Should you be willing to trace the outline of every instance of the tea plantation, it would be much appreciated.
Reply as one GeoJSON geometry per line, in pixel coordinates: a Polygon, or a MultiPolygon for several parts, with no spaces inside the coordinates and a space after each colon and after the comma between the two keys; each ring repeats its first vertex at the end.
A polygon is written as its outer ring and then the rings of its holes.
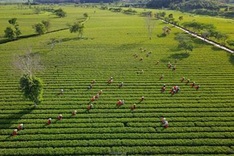
{"type": "MultiPolygon", "coordinates": [[[[179,155],[183,154],[190,155],[219,155],[234,154],[234,55],[207,44],[195,38],[193,52],[186,52],[177,48],[178,43],[174,40],[175,34],[181,31],[168,25],[171,29],[171,33],[165,37],[157,37],[162,33],[162,29],[166,24],[158,20],[154,20],[155,24],[151,41],[148,37],[145,17],[137,15],[127,15],[91,7],[53,6],[57,8],[63,8],[67,13],[67,17],[59,18],[48,12],[34,13],[32,9],[19,9],[16,5],[6,6],[1,5],[0,10],[0,32],[2,36],[10,18],[16,18],[23,35],[28,36],[17,40],[0,44],[0,149],[0,155],[147,155],[179,155]],[[44,101],[35,107],[32,102],[24,99],[19,89],[19,80],[21,75],[13,66],[14,56],[18,54],[24,54],[29,47],[33,53],[40,55],[43,67],[43,71],[35,75],[44,81],[44,101]],[[83,38],[79,38],[78,34],[70,33],[67,24],[72,24],[78,19],[83,17],[84,12],[89,15],[89,19],[85,23],[83,38]],[[39,36],[29,36],[34,33],[32,25],[42,20],[50,20],[51,26],[49,33],[39,36]],[[160,121],[160,116],[164,116],[169,122],[169,128],[163,128],[160,121]],[[17,136],[10,136],[15,128],[23,123],[25,129],[18,131],[17,136]],[[173,95],[169,94],[171,87],[178,85],[181,91],[173,95]],[[48,43],[53,37],[58,41],[52,50],[48,43]],[[99,98],[92,102],[89,100],[101,90],[103,91],[99,98]],[[124,100],[124,104],[118,108],[116,104],[119,99],[124,100]],[[168,62],[177,67],[174,71],[167,67],[168,62]],[[201,87],[197,90],[191,86],[192,81],[201,87]],[[87,107],[91,102],[94,107],[87,112],[87,107]],[[161,87],[166,84],[166,90],[162,94],[161,87]],[[59,114],[63,115],[62,120],[56,120],[59,114]],[[113,77],[113,82],[108,84],[109,77],[113,77]],[[133,104],[137,104],[135,110],[130,109],[133,104]],[[47,125],[48,118],[52,118],[51,124],[47,125]],[[73,110],[77,110],[77,115],[72,115],[73,110]],[[95,80],[91,89],[87,88],[95,80]],[[123,81],[123,87],[118,86],[123,81]],[[59,94],[62,88],[64,94],[59,94]],[[142,95],[145,99],[140,102],[142,95]],[[186,79],[181,82],[182,76],[186,79]],[[187,78],[191,81],[186,84],[187,78]]],[[[231,36],[231,20],[226,19],[227,23],[219,22],[226,26],[231,36]]]]}

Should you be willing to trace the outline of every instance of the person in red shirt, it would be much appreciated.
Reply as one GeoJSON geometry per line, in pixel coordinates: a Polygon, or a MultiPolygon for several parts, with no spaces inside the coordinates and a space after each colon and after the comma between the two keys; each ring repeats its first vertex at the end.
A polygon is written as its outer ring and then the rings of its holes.
{"type": "Polygon", "coordinates": [[[175,91],[173,86],[170,91],[170,94],[173,95],[175,94],[175,91]]]}
{"type": "Polygon", "coordinates": [[[15,129],[14,129],[12,133],[12,136],[16,136],[17,135],[17,131],[19,130],[15,129]]]}
{"type": "Polygon", "coordinates": [[[200,86],[198,83],[194,88],[197,90],[201,87],[200,86]]]}
{"type": "Polygon", "coordinates": [[[50,125],[52,121],[52,119],[50,117],[47,122],[47,125],[50,125]]]}
{"type": "Polygon", "coordinates": [[[87,108],[87,111],[89,111],[93,108],[93,104],[89,104],[87,108]]]}
{"type": "Polygon", "coordinates": [[[179,86],[175,86],[173,87],[175,91],[175,93],[178,93],[180,90],[179,86]]]}
{"type": "Polygon", "coordinates": [[[99,98],[99,94],[96,94],[95,96],[95,100],[97,100],[99,98]]]}
{"type": "Polygon", "coordinates": [[[191,84],[191,88],[193,88],[195,86],[195,82],[192,82],[191,84]]]}
{"type": "Polygon", "coordinates": [[[164,128],[168,128],[169,125],[167,120],[166,119],[162,125],[164,128]]]}
{"type": "Polygon", "coordinates": [[[178,86],[173,86],[171,90],[170,89],[170,94],[173,95],[176,93],[177,93],[181,90],[180,89],[178,86]]]}
{"type": "Polygon", "coordinates": [[[116,104],[117,106],[118,107],[119,107],[124,104],[124,100],[118,100],[116,104]]]}
{"type": "Polygon", "coordinates": [[[25,129],[24,128],[23,124],[19,124],[17,129],[19,130],[17,131],[21,130],[25,129]]]}
{"type": "Polygon", "coordinates": [[[91,102],[96,101],[94,100],[96,99],[94,95],[91,99],[91,102]]]}
{"type": "Polygon", "coordinates": [[[162,125],[164,128],[168,128],[169,125],[168,122],[164,116],[163,116],[159,118],[161,119],[160,120],[162,124],[162,125]]]}

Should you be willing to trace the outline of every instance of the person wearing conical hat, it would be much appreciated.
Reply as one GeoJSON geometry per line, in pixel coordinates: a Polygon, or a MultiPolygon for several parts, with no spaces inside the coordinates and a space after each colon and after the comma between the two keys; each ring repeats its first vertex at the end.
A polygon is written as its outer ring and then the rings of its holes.
{"type": "Polygon", "coordinates": [[[21,130],[25,129],[24,128],[23,124],[19,124],[18,127],[18,131],[21,130]]]}
{"type": "Polygon", "coordinates": [[[201,87],[200,86],[198,83],[194,88],[197,90],[201,87]]]}
{"type": "Polygon", "coordinates": [[[133,104],[131,107],[131,111],[134,111],[136,108],[136,104],[133,104]]]}
{"type": "Polygon", "coordinates": [[[16,136],[17,135],[17,131],[19,130],[15,129],[14,129],[12,133],[12,136],[16,136]]]}
{"type": "Polygon", "coordinates": [[[108,79],[108,84],[114,83],[113,82],[113,77],[110,77],[109,81],[108,79]]]}
{"type": "Polygon", "coordinates": [[[192,82],[191,84],[191,88],[193,88],[195,86],[195,82],[192,82]]]}
{"type": "Polygon", "coordinates": [[[140,99],[140,102],[144,101],[145,97],[143,95],[140,99]]]}
{"type": "Polygon", "coordinates": [[[96,99],[94,95],[91,99],[91,102],[96,101],[94,100],[96,99]]]}
{"type": "Polygon", "coordinates": [[[89,104],[87,107],[87,111],[89,111],[93,108],[93,104],[89,104]]]}
{"type": "Polygon", "coordinates": [[[62,114],[59,114],[57,118],[58,120],[62,120],[62,116],[63,118],[62,114]]]}
{"type": "Polygon", "coordinates": [[[77,110],[74,110],[72,113],[73,116],[75,116],[77,112],[77,110]]]}
{"type": "Polygon", "coordinates": [[[100,95],[101,95],[103,91],[101,90],[97,93],[100,95]]]}
{"type": "Polygon", "coordinates": [[[50,117],[47,122],[47,125],[50,125],[52,121],[52,119],[50,117]]]}

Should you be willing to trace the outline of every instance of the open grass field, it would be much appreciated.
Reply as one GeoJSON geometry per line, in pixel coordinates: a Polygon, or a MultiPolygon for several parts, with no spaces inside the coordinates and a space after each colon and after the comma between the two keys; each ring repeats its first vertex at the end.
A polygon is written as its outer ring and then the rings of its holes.
{"type": "MultiPolygon", "coordinates": [[[[4,29],[8,26],[8,19],[16,17],[23,35],[29,35],[34,33],[32,25],[44,20],[49,19],[51,23],[50,33],[0,44],[0,147],[0,155],[146,155],[177,155],[182,154],[193,155],[197,154],[208,155],[217,155],[234,154],[234,56],[195,39],[194,51],[187,53],[177,49],[177,43],[174,39],[175,35],[179,30],[172,28],[171,34],[166,37],[158,38],[157,34],[162,34],[162,28],[166,25],[157,19],[153,33],[153,39],[148,39],[145,18],[137,15],[126,15],[122,13],[116,13],[96,8],[84,8],[71,6],[60,6],[68,13],[66,18],[58,18],[49,13],[43,12],[39,15],[33,14],[33,10],[25,9],[18,10],[17,6],[10,6],[0,6],[0,32],[2,37],[4,29]],[[34,53],[40,53],[44,68],[43,72],[36,75],[44,80],[44,101],[35,108],[32,102],[24,100],[18,88],[20,75],[12,67],[13,58],[17,54],[23,54],[29,46],[34,53]],[[88,13],[90,19],[85,23],[84,38],[80,39],[77,34],[72,34],[67,30],[54,31],[67,27],[67,23],[73,23],[78,18],[83,17],[83,13],[88,13]],[[99,90],[104,90],[98,100],[93,101],[94,108],[87,112],[86,108],[92,96],[96,95],[99,90]],[[198,90],[180,81],[181,77],[194,81],[201,86],[198,90]],[[10,137],[11,132],[23,122],[25,129],[18,132],[18,136],[10,137]],[[181,89],[179,93],[172,96],[168,93],[173,85],[178,85],[181,89]],[[165,116],[169,123],[169,127],[165,129],[161,126],[159,116],[165,116]],[[52,49],[47,44],[52,37],[61,41],[52,49]],[[126,103],[117,109],[116,102],[120,99],[124,99],[126,103]],[[169,61],[176,66],[176,70],[168,69],[166,65],[169,61]],[[96,82],[90,90],[86,89],[95,78],[96,82]],[[166,91],[162,94],[160,90],[163,84],[166,84],[166,91]],[[108,86],[107,82],[111,76],[115,80],[108,86]],[[63,114],[63,120],[57,121],[57,115],[63,114]],[[48,118],[52,118],[52,125],[46,125],[48,118]],[[135,103],[137,108],[131,112],[130,107],[135,103]],[[138,102],[142,95],[146,98],[143,102],[138,102]],[[64,94],[58,96],[60,89],[64,89],[64,94]],[[123,88],[118,87],[119,82],[124,82],[123,88]],[[77,110],[77,114],[72,117],[72,110],[77,110]],[[165,78],[159,79],[163,73],[165,78]],[[150,56],[146,56],[150,50],[150,56]],[[147,51],[138,50],[141,48],[147,51]],[[134,57],[136,53],[138,57],[134,57]]],[[[224,23],[226,33],[233,33],[232,28],[228,23],[232,20],[226,19],[224,23]]],[[[219,25],[218,18],[200,17],[209,19],[211,23],[216,20],[219,25]]]]}

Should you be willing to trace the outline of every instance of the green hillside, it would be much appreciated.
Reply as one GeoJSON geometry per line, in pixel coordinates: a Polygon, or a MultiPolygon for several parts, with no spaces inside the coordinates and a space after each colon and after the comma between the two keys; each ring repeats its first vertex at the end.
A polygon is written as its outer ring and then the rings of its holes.
{"type": "MultiPolygon", "coordinates": [[[[170,26],[171,32],[167,37],[156,37],[162,33],[162,28],[167,25],[158,20],[154,20],[153,38],[149,40],[146,25],[146,18],[138,15],[126,15],[122,13],[116,13],[96,8],[75,7],[71,6],[56,6],[56,8],[62,8],[68,13],[66,18],[58,18],[46,11],[36,15],[31,9],[19,9],[15,6],[0,6],[0,36],[2,36],[10,18],[17,18],[20,29],[25,36],[35,34],[32,25],[44,20],[50,20],[51,24],[50,33],[39,36],[21,38],[17,40],[0,44],[0,83],[0,155],[148,155],[178,155],[182,154],[193,155],[197,154],[208,155],[216,155],[234,154],[234,56],[224,51],[195,39],[193,51],[188,53],[177,49],[177,41],[174,40],[175,34],[182,31],[170,26]],[[21,75],[12,65],[16,54],[24,54],[29,47],[33,53],[40,55],[44,68],[42,72],[35,75],[44,81],[44,101],[35,108],[32,102],[24,99],[19,89],[19,79],[21,75]],[[88,14],[90,18],[85,24],[83,39],[78,38],[78,34],[70,33],[66,24],[72,24],[78,19],[82,18],[84,13],[88,14]],[[101,90],[103,91],[98,100],[93,101],[94,108],[87,112],[87,108],[91,98],[101,90]],[[164,116],[169,122],[169,128],[163,128],[160,121],[159,116],[164,116]],[[24,124],[24,130],[20,130],[16,136],[10,136],[20,123],[24,124]],[[180,86],[180,91],[174,95],[169,94],[170,88],[176,85],[180,86]],[[52,50],[48,44],[53,37],[59,41],[52,50]],[[117,109],[116,104],[119,99],[124,100],[125,104],[117,109]],[[201,86],[198,90],[190,86],[191,82],[195,82],[201,86]],[[169,62],[176,66],[176,70],[168,69],[167,64],[169,62]],[[181,82],[181,76],[190,79],[190,83],[181,82]],[[87,89],[92,80],[96,80],[92,89],[87,89]],[[166,91],[161,94],[161,87],[166,83],[166,91]],[[63,114],[63,120],[56,120],[59,114],[63,114]],[[135,103],[137,108],[132,112],[130,108],[135,103]],[[112,84],[107,83],[111,76],[114,80],[112,84]],[[48,118],[52,118],[52,123],[47,125],[48,118]],[[61,89],[65,90],[63,95],[58,95],[61,89]],[[77,110],[77,114],[72,116],[73,110],[77,110]],[[118,86],[121,82],[125,83],[122,87],[118,86]],[[144,100],[140,102],[141,96],[145,96],[144,100]],[[162,73],[164,77],[160,80],[162,73]]],[[[220,31],[227,32],[233,39],[232,28],[232,21],[219,18],[213,18],[198,16],[197,21],[214,23],[220,31]]],[[[184,21],[194,18],[188,14],[184,14],[184,21]]],[[[182,13],[173,12],[174,16],[178,16],[182,13]]],[[[140,8],[137,13],[144,12],[140,8]]]]}

